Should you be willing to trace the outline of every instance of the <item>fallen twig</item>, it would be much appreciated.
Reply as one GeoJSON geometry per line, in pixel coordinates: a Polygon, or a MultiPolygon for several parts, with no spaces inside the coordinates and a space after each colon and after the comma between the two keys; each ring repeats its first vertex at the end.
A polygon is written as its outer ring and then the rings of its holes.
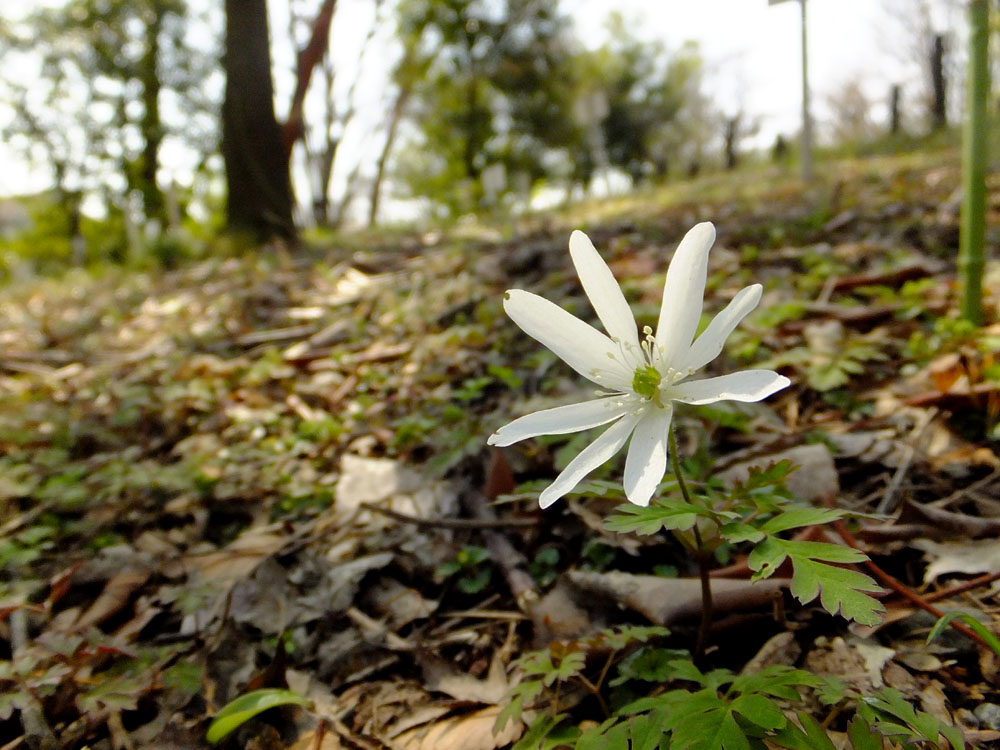
{"type": "MultiPolygon", "coordinates": [[[[915,605],[939,618],[943,617],[944,613],[935,607],[924,598],[902,583],[897,579],[884,571],[868,558],[864,564],[876,579],[915,605]]],[[[833,522],[833,526],[844,542],[854,549],[861,550],[860,546],[847,529],[843,521],[838,519],[833,522]]],[[[985,648],[989,648],[985,640],[965,625],[957,621],[953,620],[950,625],[985,648]]]]}

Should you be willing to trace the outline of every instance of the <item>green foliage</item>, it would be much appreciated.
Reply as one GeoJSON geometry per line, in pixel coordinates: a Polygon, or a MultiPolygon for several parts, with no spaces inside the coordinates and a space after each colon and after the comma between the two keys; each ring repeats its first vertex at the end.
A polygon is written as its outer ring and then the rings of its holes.
{"type": "Polygon", "coordinates": [[[804,605],[819,596],[822,607],[832,614],[837,614],[865,625],[878,625],[885,610],[882,603],[865,592],[878,593],[883,590],[869,577],[859,572],[826,563],[858,563],[868,558],[859,551],[828,543],[786,540],[769,535],[764,541],[756,546],[748,559],[748,565],[756,572],[753,581],[772,575],[786,558],[791,560],[793,567],[791,592],[804,605]]]}
{"type": "Polygon", "coordinates": [[[734,675],[727,670],[719,669],[703,674],[686,656],[666,661],[654,675],[663,684],[680,683],[693,684],[694,688],[680,687],[649,697],[639,699],[619,709],[615,716],[600,726],[583,734],[575,748],[600,747],[622,748],[637,747],[660,748],[672,747],[696,750],[725,750],[762,748],[761,738],[772,736],[787,726],[788,721],[776,700],[801,701],[801,689],[818,685],[819,679],[804,671],[782,666],[773,666],[754,674],[734,675]]]}
{"type": "Polygon", "coordinates": [[[868,362],[887,360],[883,345],[872,335],[842,338],[830,346],[820,346],[812,345],[793,348],[772,357],[759,365],[765,368],[778,368],[786,366],[793,366],[804,371],[807,383],[814,389],[821,392],[827,392],[846,385],[851,381],[852,377],[864,373],[868,362]]]}
{"type": "Polygon", "coordinates": [[[462,592],[468,594],[475,594],[484,590],[488,585],[492,576],[492,569],[489,564],[490,558],[488,550],[482,547],[468,545],[462,548],[457,554],[454,560],[439,565],[435,572],[435,579],[439,582],[455,577],[458,589],[462,592]]]}
{"type": "Polygon", "coordinates": [[[68,634],[46,631],[9,660],[0,660],[0,720],[7,720],[17,712],[30,708],[44,717],[55,717],[72,705],[83,714],[93,714],[104,709],[135,710],[143,697],[162,689],[179,690],[191,696],[200,690],[200,667],[181,661],[167,670],[166,665],[177,660],[176,649],[171,647],[126,649],[112,637],[98,631],[68,634]]]}
{"type": "Polygon", "coordinates": [[[885,687],[870,695],[860,697],[857,712],[858,717],[877,733],[891,738],[901,743],[906,750],[912,750],[926,742],[937,744],[941,736],[945,737],[953,750],[964,750],[965,746],[961,731],[956,727],[947,725],[931,714],[916,711],[900,692],[894,689],[885,687]]]}
{"type": "Polygon", "coordinates": [[[919,329],[911,334],[905,346],[904,353],[908,358],[920,363],[926,363],[943,354],[960,351],[967,348],[985,355],[995,353],[1000,347],[1000,337],[989,333],[963,318],[939,317],[934,320],[931,330],[919,329]]]}
{"type": "Polygon", "coordinates": [[[310,706],[309,701],[293,691],[273,688],[256,690],[238,697],[230,702],[217,713],[206,733],[207,742],[217,743],[248,721],[260,713],[271,708],[287,705],[310,706]]]}
{"type": "Polygon", "coordinates": [[[929,643],[941,634],[944,629],[949,626],[951,622],[957,619],[961,621],[983,639],[996,655],[1000,657],[1000,640],[981,622],[971,615],[961,611],[956,610],[947,613],[937,620],[927,637],[927,643],[929,643]]]}
{"type": "MultiPolygon", "coordinates": [[[[6,59],[16,64],[6,66],[0,85],[0,95],[14,113],[8,132],[22,136],[11,141],[43,160],[52,174],[57,201],[67,207],[71,222],[63,236],[68,240],[79,233],[79,208],[86,193],[122,205],[136,203],[136,214],[165,222],[167,202],[157,180],[162,147],[167,137],[182,138],[193,151],[204,156],[214,148],[216,121],[212,90],[218,82],[216,58],[203,38],[196,47],[189,42],[188,23],[197,15],[184,0],[139,0],[135,2],[77,0],[52,6],[36,6],[2,28],[6,59]],[[24,79],[22,56],[41,64],[41,75],[24,79]],[[171,96],[176,106],[160,110],[161,99],[171,96]]],[[[165,260],[178,254],[180,247],[153,248],[165,260]]]]}
{"type": "MultiPolygon", "coordinates": [[[[511,720],[519,720],[526,708],[534,706],[545,689],[554,687],[558,690],[563,683],[575,682],[594,694],[600,694],[612,658],[618,653],[636,644],[645,642],[653,638],[669,635],[670,630],[657,626],[620,626],[606,629],[584,639],[566,642],[553,642],[548,648],[524,654],[516,663],[522,672],[522,680],[509,691],[507,704],[498,715],[494,731],[499,731],[511,720]],[[607,653],[605,667],[594,681],[585,675],[588,664],[588,655],[592,653],[607,653]]],[[[540,720],[551,730],[559,723],[550,721],[552,714],[543,714],[540,720]]],[[[530,744],[523,747],[538,747],[530,744]]]]}
{"type": "Polygon", "coordinates": [[[784,479],[793,468],[787,459],[764,468],[752,467],[746,481],[736,483],[731,492],[710,488],[689,494],[689,500],[677,494],[654,498],[647,508],[623,503],[605,523],[610,530],[650,535],[665,530],[673,532],[689,550],[712,554],[727,544],[752,544],[753,548],[748,560],[757,580],[771,576],[786,559],[791,561],[793,569],[791,592],[804,604],[819,597],[819,602],[828,612],[871,625],[879,623],[885,607],[869,594],[883,590],[867,575],[835,565],[861,562],[868,558],[862,553],[836,544],[787,540],[777,535],[787,531],[807,526],[826,524],[849,514],[837,509],[821,509],[795,503],[784,486],[784,479]],[[700,548],[693,533],[697,525],[700,548]]]}
{"type": "Polygon", "coordinates": [[[50,525],[36,525],[28,528],[12,536],[0,541],[0,569],[18,570],[40,558],[46,551],[54,547],[54,537],[57,530],[50,525]]]}

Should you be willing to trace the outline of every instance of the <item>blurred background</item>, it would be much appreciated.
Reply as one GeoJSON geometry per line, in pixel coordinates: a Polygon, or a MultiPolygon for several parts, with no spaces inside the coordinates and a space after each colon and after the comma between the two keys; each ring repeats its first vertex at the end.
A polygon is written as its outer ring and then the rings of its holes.
{"type": "Polygon", "coordinates": [[[13,278],[68,266],[107,262],[167,265],[218,250],[217,239],[227,226],[256,242],[274,237],[294,240],[375,227],[422,227],[474,216],[516,216],[582,198],[621,195],[645,187],[727,170],[778,169],[810,178],[802,149],[804,120],[817,171],[825,159],[957,146],[963,106],[967,24],[964,0],[625,0],[612,12],[600,0],[194,0],[45,0],[0,10],[0,275],[13,278]],[[803,40],[808,54],[808,121],[803,106],[803,40]]]}

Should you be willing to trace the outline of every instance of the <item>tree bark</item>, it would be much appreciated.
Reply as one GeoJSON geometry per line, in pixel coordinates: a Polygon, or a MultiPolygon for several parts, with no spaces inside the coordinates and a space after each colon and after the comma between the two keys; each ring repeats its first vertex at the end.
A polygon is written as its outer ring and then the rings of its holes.
{"type": "Polygon", "coordinates": [[[930,59],[932,91],[931,112],[932,128],[936,130],[943,129],[947,125],[946,102],[946,82],[944,72],[944,61],[945,49],[944,38],[940,33],[934,36],[932,52],[930,59]]]}
{"type": "Polygon", "coordinates": [[[144,213],[148,219],[165,220],[165,201],[157,181],[157,174],[159,163],[159,152],[164,133],[160,115],[159,98],[162,87],[159,67],[161,54],[160,41],[164,17],[164,9],[155,7],[151,11],[151,19],[146,29],[146,48],[139,64],[139,76],[143,89],[142,98],[144,110],[140,125],[144,142],[138,177],[139,187],[142,196],[144,213]]]}
{"type": "Polygon", "coordinates": [[[293,218],[293,199],[287,153],[274,108],[266,0],[225,0],[226,20],[226,45],[224,64],[227,79],[222,118],[223,146],[227,184],[227,222],[230,229],[248,233],[261,241],[276,236],[294,240],[296,233],[293,218]]]}
{"type": "Polygon", "coordinates": [[[412,90],[408,83],[401,86],[397,94],[389,119],[386,137],[382,150],[377,161],[377,166],[371,189],[368,222],[368,227],[373,227],[377,221],[381,198],[381,190],[389,156],[395,141],[396,134],[412,90]]]}

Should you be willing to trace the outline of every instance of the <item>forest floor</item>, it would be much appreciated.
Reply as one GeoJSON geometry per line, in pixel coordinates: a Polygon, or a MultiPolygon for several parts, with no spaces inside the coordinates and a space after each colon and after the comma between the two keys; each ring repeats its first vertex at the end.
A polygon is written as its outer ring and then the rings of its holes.
{"type": "MultiPolygon", "coordinates": [[[[925,643],[936,617],[920,608],[962,609],[996,633],[1000,628],[996,575],[1000,567],[1000,237],[1000,183],[992,176],[984,328],[957,320],[958,164],[954,151],[833,163],[808,187],[772,168],[700,178],[628,198],[596,202],[494,228],[462,224],[449,232],[359,239],[295,254],[273,249],[159,273],[79,272],[0,288],[0,747],[200,748],[219,708],[250,690],[288,688],[310,702],[261,712],[221,742],[224,748],[508,749],[545,710],[513,715],[496,734],[493,727],[522,671],[515,660],[534,649],[577,650],[584,660],[545,691],[565,718],[559,732],[592,726],[622,702],[601,664],[622,663],[596,634],[610,627],[659,625],[672,631],[649,642],[692,650],[701,601],[689,591],[698,569],[671,536],[612,533],[602,519],[621,502],[621,456],[545,512],[536,495],[595,433],[530,440],[502,450],[487,448],[486,437],[516,416],[590,395],[586,383],[503,314],[504,289],[527,288],[593,321],[566,249],[571,229],[585,229],[620,281],[641,322],[655,323],[669,253],[696,221],[716,223],[705,312],[715,312],[748,283],[764,284],[764,301],[731,338],[709,374],[760,364],[790,376],[793,385],[761,403],[690,408],[676,415],[680,451],[691,482],[709,482],[785,459],[801,467],[788,475],[788,488],[802,502],[885,515],[818,532],[828,541],[852,540],[917,597],[886,591],[884,623],[867,628],[795,600],[779,587],[755,596],[741,545],[721,549],[718,562],[738,594],[718,603],[705,664],[738,673],[749,665],[788,664],[839,678],[861,696],[888,685],[926,714],[965,731],[967,741],[987,748],[1000,737],[1000,659],[955,631],[925,643]]],[[[824,720],[836,745],[848,742],[838,712],[815,702],[792,706],[824,720]]],[[[639,640],[622,645],[620,658],[634,657],[639,640]]],[[[550,738],[530,747],[573,747],[550,738]]]]}

